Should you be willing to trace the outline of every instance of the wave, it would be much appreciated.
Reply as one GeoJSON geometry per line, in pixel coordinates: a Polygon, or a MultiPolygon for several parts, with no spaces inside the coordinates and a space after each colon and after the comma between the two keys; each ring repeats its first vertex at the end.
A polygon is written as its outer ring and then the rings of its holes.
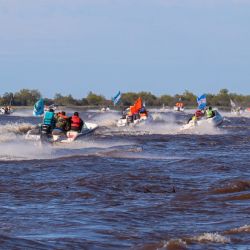
{"type": "Polygon", "coordinates": [[[80,140],[69,144],[67,143],[43,144],[40,142],[26,141],[23,136],[19,136],[13,141],[7,141],[0,144],[0,159],[3,161],[14,161],[31,160],[52,159],[67,158],[79,156],[83,156],[90,157],[88,156],[111,157],[122,157],[126,155],[126,152],[129,156],[134,153],[139,153],[143,150],[137,147],[133,142],[129,142],[124,140],[112,141],[98,141],[87,139],[89,140],[80,140]]]}
{"type": "Polygon", "coordinates": [[[162,248],[160,249],[164,248],[162,249],[173,250],[184,250],[188,249],[186,241],[182,239],[172,239],[170,240],[165,243],[164,244],[162,248]]]}
{"type": "Polygon", "coordinates": [[[191,242],[198,242],[203,243],[210,242],[217,243],[221,243],[226,244],[224,243],[229,243],[231,242],[230,238],[229,238],[218,233],[204,233],[201,235],[196,236],[189,238],[190,243],[191,242]]]}
{"type": "Polygon", "coordinates": [[[246,233],[250,233],[250,225],[246,225],[236,228],[225,231],[225,234],[231,234],[246,233]]]}
{"type": "Polygon", "coordinates": [[[54,248],[48,243],[43,243],[40,241],[35,240],[31,239],[26,239],[18,237],[13,237],[4,235],[0,235],[1,239],[0,245],[1,247],[1,249],[50,249],[54,248]]]}
{"type": "MultiPolygon", "coordinates": [[[[250,233],[250,225],[245,225],[240,227],[227,230],[223,232],[217,233],[219,232],[206,232],[196,236],[190,236],[179,238],[173,238],[162,242],[154,243],[150,249],[155,249],[160,250],[164,249],[171,250],[183,250],[190,249],[190,245],[199,244],[208,244],[212,243],[221,244],[230,244],[233,242],[237,243],[238,241],[239,240],[232,238],[232,240],[229,236],[229,235],[245,233],[250,233]]],[[[141,248],[144,249],[144,247],[141,248]]]]}
{"type": "Polygon", "coordinates": [[[222,187],[214,189],[212,192],[215,194],[223,194],[239,192],[250,190],[250,181],[244,180],[237,180],[228,183],[222,187]]]}
{"type": "Polygon", "coordinates": [[[160,250],[164,250],[162,249],[171,250],[183,250],[190,249],[189,246],[195,244],[205,244],[214,243],[227,244],[231,243],[231,239],[218,233],[204,233],[202,234],[197,236],[189,237],[177,238],[171,239],[167,241],[163,241],[163,243],[155,249],[160,250]]]}
{"type": "Polygon", "coordinates": [[[18,136],[25,134],[27,131],[35,127],[33,125],[29,123],[7,123],[9,124],[1,125],[0,126],[0,142],[7,142],[17,140],[18,136]]]}

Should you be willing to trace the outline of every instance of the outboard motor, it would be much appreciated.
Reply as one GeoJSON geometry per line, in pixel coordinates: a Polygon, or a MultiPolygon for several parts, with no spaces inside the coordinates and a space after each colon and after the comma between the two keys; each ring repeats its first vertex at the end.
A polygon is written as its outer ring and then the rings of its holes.
{"type": "Polygon", "coordinates": [[[42,124],[41,129],[41,133],[44,134],[50,134],[51,132],[51,126],[50,125],[42,124]]]}
{"type": "Polygon", "coordinates": [[[128,123],[132,123],[133,121],[133,116],[131,115],[129,116],[127,116],[127,121],[128,123]]]}
{"type": "Polygon", "coordinates": [[[135,114],[134,115],[134,120],[140,119],[140,117],[139,113],[135,114]]]}

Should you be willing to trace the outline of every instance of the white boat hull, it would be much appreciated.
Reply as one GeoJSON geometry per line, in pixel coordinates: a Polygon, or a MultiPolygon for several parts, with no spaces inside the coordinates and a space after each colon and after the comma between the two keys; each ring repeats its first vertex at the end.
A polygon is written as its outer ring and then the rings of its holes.
{"type": "Polygon", "coordinates": [[[184,107],[180,107],[174,106],[174,111],[184,111],[184,107]]]}
{"type": "Polygon", "coordinates": [[[13,113],[13,109],[9,109],[7,110],[3,107],[1,108],[0,109],[0,115],[8,115],[12,113],[13,113]]]}
{"type": "Polygon", "coordinates": [[[118,120],[117,124],[117,128],[118,127],[133,126],[144,122],[150,119],[147,117],[142,117],[139,119],[133,120],[133,122],[128,122],[126,118],[124,119],[122,119],[122,118],[118,120]]]}
{"type": "Polygon", "coordinates": [[[66,137],[65,135],[63,136],[57,135],[53,135],[53,142],[69,143],[74,141],[78,138],[84,136],[93,132],[98,128],[98,126],[97,124],[85,122],[81,132],[79,132],[71,130],[66,133],[66,137]]]}
{"type": "Polygon", "coordinates": [[[223,121],[223,117],[216,111],[215,110],[216,114],[214,117],[210,118],[203,118],[197,121],[192,121],[194,120],[189,121],[189,123],[184,125],[181,129],[181,130],[185,130],[192,129],[198,126],[205,126],[207,123],[207,125],[211,125],[215,127],[219,126],[223,121]]]}
{"type": "MultiPolygon", "coordinates": [[[[98,128],[98,125],[93,123],[85,122],[81,132],[73,131],[71,130],[66,133],[66,136],[63,132],[59,134],[45,135],[46,141],[51,142],[56,142],[69,143],[74,141],[78,138],[84,136],[93,132],[98,128]]],[[[27,140],[37,141],[42,140],[43,135],[40,128],[34,128],[36,129],[29,130],[26,135],[25,138],[27,140]]]]}

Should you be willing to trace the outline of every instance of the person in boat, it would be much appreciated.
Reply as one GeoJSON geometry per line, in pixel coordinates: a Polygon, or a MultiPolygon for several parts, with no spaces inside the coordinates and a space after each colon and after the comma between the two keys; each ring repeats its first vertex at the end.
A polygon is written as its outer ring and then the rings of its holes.
{"type": "Polygon", "coordinates": [[[43,120],[42,128],[42,132],[46,132],[44,133],[48,134],[54,129],[56,122],[54,111],[53,109],[49,109],[49,111],[45,112],[45,114],[43,120]]]}
{"type": "Polygon", "coordinates": [[[136,113],[134,113],[133,116],[133,120],[141,119],[140,118],[140,113],[138,112],[136,113]]]}
{"type": "Polygon", "coordinates": [[[211,118],[215,116],[215,112],[213,111],[211,106],[210,105],[206,111],[206,114],[207,118],[211,118]]]}
{"type": "Polygon", "coordinates": [[[204,116],[204,114],[202,110],[196,110],[195,114],[191,117],[189,119],[187,122],[188,124],[191,120],[195,122],[194,123],[198,122],[196,121],[200,119],[204,116]]]}
{"type": "Polygon", "coordinates": [[[65,111],[63,111],[58,113],[57,113],[55,117],[56,119],[55,130],[54,128],[53,133],[57,132],[58,134],[58,132],[65,133],[69,130],[70,130],[70,120],[68,116],[67,118],[65,111]]]}
{"type": "Polygon", "coordinates": [[[122,112],[121,120],[122,119],[126,119],[127,116],[129,111],[129,108],[125,108],[122,112]]]}
{"type": "Polygon", "coordinates": [[[79,132],[81,132],[84,122],[83,121],[79,116],[79,113],[78,112],[74,112],[74,115],[70,118],[71,126],[71,130],[79,132]]]}
{"type": "Polygon", "coordinates": [[[9,114],[10,112],[9,107],[7,106],[4,107],[4,112],[5,114],[9,114]]]}
{"type": "Polygon", "coordinates": [[[148,117],[148,113],[145,107],[142,107],[139,111],[140,118],[144,117],[148,117]]]}
{"type": "Polygon", "coordinates": [[[128,123],[132,123],[134,120],[134,115],[130,109],[128,110],[130,111],[128,111],[126,116],[127,120],[128,123]]]}

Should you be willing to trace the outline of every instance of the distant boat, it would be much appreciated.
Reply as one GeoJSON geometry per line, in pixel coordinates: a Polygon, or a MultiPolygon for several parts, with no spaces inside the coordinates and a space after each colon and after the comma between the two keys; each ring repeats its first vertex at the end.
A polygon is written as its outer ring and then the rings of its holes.
{"type": "Polygon", "coordinates": [[[103,112],[111,111],[110,110],[110,108],[108,107],[104,107],[100,110],[103,112]]]}
{"type": "Polygon", "coordinates": [[[161,109],[159,110],[164,111],[166,110],[165,104],[163,104],[161,109]]]}
{"type": "Polygon", "coordinates": [[[182,102],[177,102],[174,107],[174,110],[177,111],[184,111],[184,103],[182,102]]]}
{"type": "Polygon", "coordinates": [[[243,112],[242,108],[240,106],[236,105],[236,103],[230,99],[231,109],[231,113],[237,115],[241,115],[243,112]]]}
{"type": "Polygon", "coordinates": [[[51,105],[45,105],[44,108],[44,112],[46,112],[50,110],[51,109],[53,109],[55,111],[57,109],[57,105],[53,104],[51,105]]]}
{"type": "Polygon", "coordinates": [[[12,113],[13,113],[13,109],[9,106],[4,106],[6,107],[1,107],[0,110],[0,114],[3,115],[8,115],[12,113]]]}

